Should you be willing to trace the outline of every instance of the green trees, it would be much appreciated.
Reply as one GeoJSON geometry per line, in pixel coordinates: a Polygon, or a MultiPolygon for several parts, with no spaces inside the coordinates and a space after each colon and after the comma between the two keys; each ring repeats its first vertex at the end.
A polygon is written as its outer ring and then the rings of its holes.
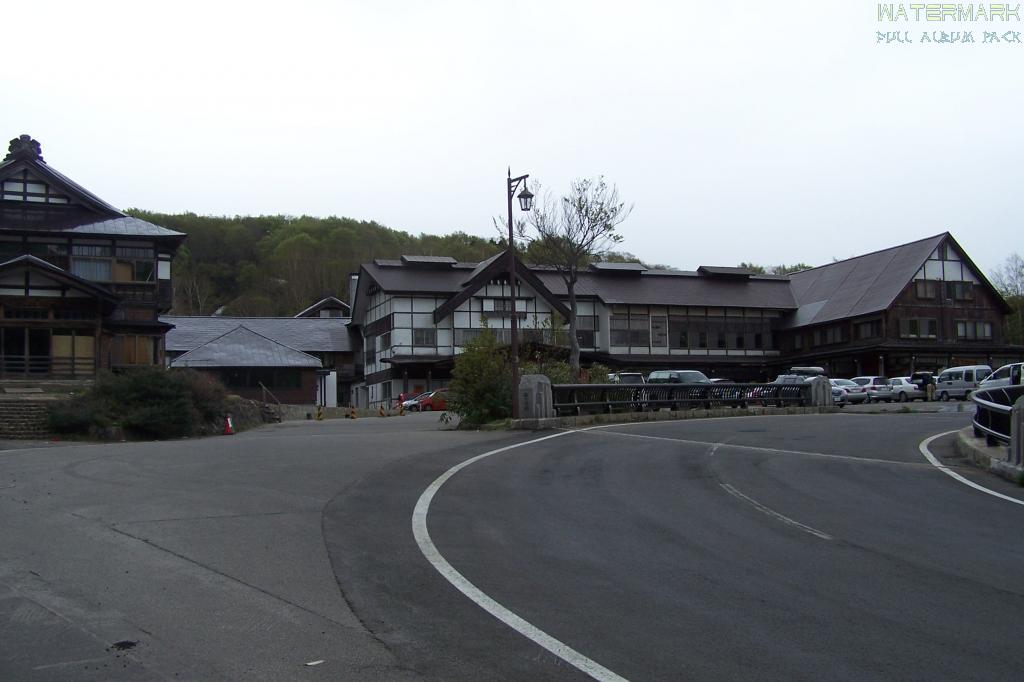
{"type": "Polygon", "coordinates": [[[1019,254],[1015,253],[1007,257],[1003,265],[992,272],[992,283],[1001,293],[1013,310],[1007,319],[1006,339],[1007,343],[1024,344],[1024,261],[1019,254]]]}
{"type": "Polygon", "coordinates": [[[172,266],[175,290],[174,314],[207,315],[222,307],[227,315],[293,315],[324,296],[333,295],[344,299],[348,296],[349,274],[357,271],[360,264],[378,258],[396,258],[404,254],[447,255],[463,261],[481,261],[502,250],[499,242],[458,232],[442,236],[424,234],[417,237],[373,222],[334,217],[245,216],[225,217],[199,216],[193,213],[162,214],[132,209],[129,214],[188,235],[172,266]]]}

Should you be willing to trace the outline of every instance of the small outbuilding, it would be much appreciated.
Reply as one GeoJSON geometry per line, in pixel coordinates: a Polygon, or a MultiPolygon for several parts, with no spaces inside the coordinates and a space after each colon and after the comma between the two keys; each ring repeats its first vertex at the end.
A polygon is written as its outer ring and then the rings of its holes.
{"type": "Polygon", "coordinates": [[[318,370],[323,367],[320,359],[262,335],[241,324],[229,331],[181,355],[171,362],[171,368],[191,368],[214,375],[231,391],[243,397],[263,401],[267,400],[266,390],[284,404],[313,404],[317,397],[318,370]]]}

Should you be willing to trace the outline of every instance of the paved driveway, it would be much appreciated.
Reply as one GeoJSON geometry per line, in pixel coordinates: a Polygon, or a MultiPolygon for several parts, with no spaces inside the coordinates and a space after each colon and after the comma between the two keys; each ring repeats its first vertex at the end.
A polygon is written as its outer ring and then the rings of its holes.
{"type": "MultiPolygon", "coordinates": [[[[631,679],[1016,677],[1024,658],[1000,635],[1014,631],[1024,600],[1017,580],[1024,558],[1017,537],[1024,508],[960,485],[925,462],[916,447],[924,437],[966,425],[966,414],[759,417],[621,426],[565,435],[495,454],[463,469],[437,490],[425,523],[441,557],[489,598],[607,670],[631,679]]],[[[449,468],[482,453],[535,439],[537,434],[443,432],[432,414],[382,420],[286,423],[229,438],[0,451],[0,679],[568,679],[585,676],[570,664],[497,620],[453,587],[424,556],[413,537],[413,510],[425,489],[449,468]]],[[[981,483],[1019,497],[1019,489],[970,471],[981,483]]]]}

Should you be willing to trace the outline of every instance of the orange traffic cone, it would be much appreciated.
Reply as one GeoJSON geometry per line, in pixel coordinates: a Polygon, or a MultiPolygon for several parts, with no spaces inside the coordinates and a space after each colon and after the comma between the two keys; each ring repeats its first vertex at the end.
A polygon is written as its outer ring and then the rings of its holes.
{"type": "Polygon", "coordinates": [[[233,426],[233,422],[232,418],[229,413],[225,418],[224,435],[234,435],[235,431],[233,426]]]}

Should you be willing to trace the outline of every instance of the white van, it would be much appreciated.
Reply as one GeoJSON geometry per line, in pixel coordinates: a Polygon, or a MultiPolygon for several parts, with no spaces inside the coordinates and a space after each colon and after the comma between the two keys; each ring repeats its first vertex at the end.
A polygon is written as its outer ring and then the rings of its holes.
{"type": "Polygon", "coordinates": [[[994,372],[987,378],[979,384],[978,389],[982,390],[1023,384],[1022,375],[1024,372],[1024,363],[1011,363],[1001,367],[994,372]]]}
{"type": "Polygon", "coordinates": [[[936,379],[935,397],[946,402],[951,398],[966,400],[970,393],[978,388],[979,383],[989,376],[993,372],[989,365],[975,365],[950,368],[942,371],[936,379]]]}

